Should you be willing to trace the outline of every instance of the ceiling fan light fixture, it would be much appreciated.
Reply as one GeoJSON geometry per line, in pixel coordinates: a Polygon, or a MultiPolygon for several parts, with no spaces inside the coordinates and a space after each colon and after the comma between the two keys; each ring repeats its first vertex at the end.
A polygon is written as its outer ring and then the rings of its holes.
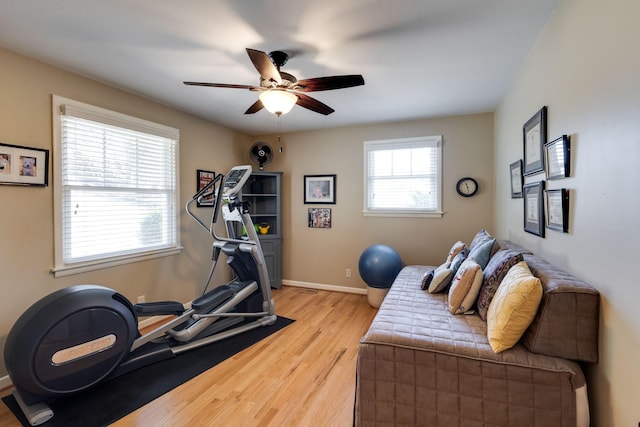
{"type": "Polygon", "coordinates": [[[278,116],[289,112],[297,102],[298,98],[295,94],[281,89],[271,89],[260,93],[259,98],[265,108],[270,112],[278,116]]]}

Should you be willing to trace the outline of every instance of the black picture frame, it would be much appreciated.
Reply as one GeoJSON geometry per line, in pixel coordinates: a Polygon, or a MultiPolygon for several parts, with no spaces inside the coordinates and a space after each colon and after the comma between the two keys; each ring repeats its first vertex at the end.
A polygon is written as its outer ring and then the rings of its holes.
{"type": "Polygon", "coordinates": [[[336,174],[330,174],[328,175],[304,175],[304,204],[336,204],[336,174]]]}
{"type": "Polygon", "coordinates": [[[308,228],[331,228],[331,208],[308,208],[308,228]]]}
{"type": "MultiPolygon", "coordinates": [[[[197,169],[196,177],[197,187],[196,192],[199,192],[201,190],[215,178],[215,172],[201,169],[197,169]]],[[[213,206],[214,202],[214,196],[213,192],[209,193],[210,194],[205,194],[197,200],[197,207],[209,207],[213,206]]],[[[209,192],[209,190],[206,191],[209,192]]]]}
{"type": "Polygon", "coordinates": [[[523,175],[526,176],[536,174],[543,171],[545,166],[544,145],[546,144],[547,132],[547,109],[545,105],[529,119],[523,126],[523,146],[524,150],[523,169],[523,175]]]}
{"type": "Polygon", "coordinates": [[[546,178],[549,180],[560,179],[565,178],[570,176],[570,141],[568,135],[562,135],[561,137],[549,142],[544,145],[545,157],[545,165],[546,178]]]}
{"type": "Polygon", "coordinates": [[[545,227],[544,204],[543,194],[545,182],[543,181],[532,183],[528,183],[523,186],[524,212],[524,231],[534,234],[541,237],[545,237],[545,227]]]}
{"type": "Polygon", "coordinates": [[[565,188],[560,189],[546,190],[545,192],[546,206],[546,228],[567,233],[568,233],[569,203],[569,190],[565,188]]]}
{"type": "Polygon", "coordinates": [[[48,186],[49,164],[49,150],[17,145],[7,144],[0,143],[0,184],[9,185],[29,186],[44,187],[48,186]]]}
{"type": "Polygon", "coordinates": [[[522,159],[520,159],[510,164],[510,174],[511,196],[512,199],[523,198],[523,178],[522,163],[522,159]]]}

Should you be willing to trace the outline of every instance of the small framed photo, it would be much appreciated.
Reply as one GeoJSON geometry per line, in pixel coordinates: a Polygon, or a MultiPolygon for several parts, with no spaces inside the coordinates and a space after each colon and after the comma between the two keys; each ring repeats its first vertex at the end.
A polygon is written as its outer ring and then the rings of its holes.
{"type": "Polygon", "coordinates": [[[546,219],[546,228],[552,229],[566,233],[568,232],[569,198],[569,189],[555,189],[545,191],[547,212],[546,219]]]}
{"type": "Polygon", "coordinates": [[[304,204],[336,204],[336,174],[332,175],[304,175],[304,204]]]}
{"type": "MultiPolygon", "coordinates": [[[[197,169],[197,187],[196,191],[198,192],[201,190],[215,178],[215,172],[205,170],[197,169]]],[[[214,202],[214,195],[213,191],[205,195],[197,201],[197,207],[208,207],[213,206],[214,202]]]]}
{"type": "Polygon", "coordinates": [[[568,135],[563,135],[563,136],[545,144],[546,172],[546,176],[549,180],[565,178],[570,176],[570,145],[568,135]]]}
{"type": "Polygon", "coordinates": [[[528,183],[523,186],[524,210],[524,231],[543,237],[545,236],[544,211],[544,202],[543,197],[544,185],[544,181],[533,183],[528,183]]]}
{"type": "Polygon", "coordinates": [[[523,190],[523,183],[522,160],[520,159],[510,164],[510,171],[511,193],[511,198],[523,198],[522,188],[523,190]]]}
{"type": "Polygon", "coordinates": [[[48,185],[48,176],[49,150],[0,143],[0,184],[14,185],[41,186],[43,187],[48,185]]]}
{"type": "Polygon", "coordinates": [[[527,176],[544,171],[544,144],[546,143],[547,125],[547,106],[543,107],[523,125],[523,131],[524,156],[523,175],[527,176]]]}
{"type": "Polygon", "coordinates": [[[308,228],[331,228],[331,208],[308,208],[308,228]]]}

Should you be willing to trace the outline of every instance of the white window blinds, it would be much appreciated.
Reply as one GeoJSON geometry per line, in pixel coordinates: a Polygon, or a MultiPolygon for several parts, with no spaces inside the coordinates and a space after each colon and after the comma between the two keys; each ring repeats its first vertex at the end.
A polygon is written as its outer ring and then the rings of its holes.
{"type": "Polygon", "coordinates": [[[442,137],[438,136],[378,141],[366,141],[364,145],[365,181],[365,193],[364,210],[365,214],[441,214],[441,153],[442,137]]]}
{"type": "Polygon", "coordinates": [[[56,208],[59,217],[56,260],[56,269],[97,260],[110,260],[178,248],[177,175],[177,150],[179,134],[177,130],[131,117],[67,100],[59,105],[59,147],[55,147],[60,162],[59,179],[60,191],[56,208]]]}

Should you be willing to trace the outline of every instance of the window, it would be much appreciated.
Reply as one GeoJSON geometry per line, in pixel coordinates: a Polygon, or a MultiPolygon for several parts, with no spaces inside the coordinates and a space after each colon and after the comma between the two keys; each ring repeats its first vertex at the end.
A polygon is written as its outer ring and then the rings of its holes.
{"type": "Polygon", "coordinates": [[[54,150],[54,180],[55,266],[54,271],[56,277],[180,252],[179,235],[177,169],[179,130],[59,97],[53,96],[54,150]]]}
{"type": "Polygon", "coordinates": [[[442,136],[373,141],[365,141],[364,146],[364,215],[409,216],[425,216],[442,217],[441,191],[442,173],[442,136]]]}

